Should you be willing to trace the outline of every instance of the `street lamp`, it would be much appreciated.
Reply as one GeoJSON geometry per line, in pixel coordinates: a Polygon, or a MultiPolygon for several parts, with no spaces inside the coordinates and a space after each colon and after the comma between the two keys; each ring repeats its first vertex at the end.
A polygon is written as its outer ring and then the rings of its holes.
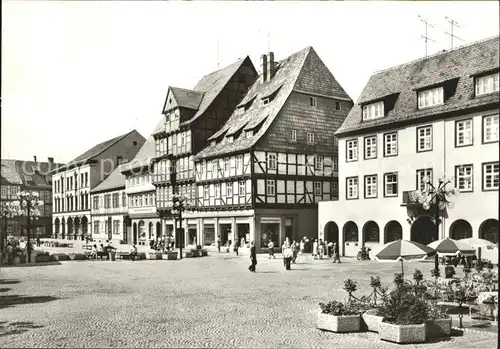
{"type": "Polygon", "coordinates": [[[27,215],[27,241],[28,263],[31,262],[31,246],[30,242],[31,222],[31,218],[36,219],[40,214],[39,208],[45,203],[39,199],[39,193],[35,192],[22,191],[17,194],[19,201],[13,202],[12,204],[17,207],[18,215],[27,215]]]}
{"type": "Polygon", "coordinates": [[[182,227],[182,213],[184,209],[184,204],[187,199],[187,197],[185,196],[181,196],[177,194],[173,194],[172,200],[173,204],[173,207],[171,211],[174,216],[174,222],[176,229],[176,234],[180,234],[179,237],[180,242],[179,245],[180,250],[179,255],[180,253],[180,259],[182,259],[182,247],[184,240],[184,233],[182,227]],[[179,228],[177,231],[177,225],[175,221],[175,216],[177,216],[179,221],[179,228]]]}
{"type": "Polygon", "coordinates": [[[1,202],[0,208],[1,212],[1,216],[4,221],[4,228],[1,232],[0,237],[0,252],[3,252],[4,248],[4,241],[7,237],[7,233],[8,219],[13,217],[17,210],[16,206],[14,205],[10,202],[1,202]]]}

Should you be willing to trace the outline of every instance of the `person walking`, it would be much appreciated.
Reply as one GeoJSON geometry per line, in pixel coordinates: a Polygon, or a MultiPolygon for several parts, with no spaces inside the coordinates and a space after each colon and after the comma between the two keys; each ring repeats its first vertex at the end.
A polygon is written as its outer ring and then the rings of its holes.
{"type": "Polygon", "coordinates": [[[293,257],[293,253],[290,247],[291,246],[286,246],[286,242],[283,246],[283,252],[284,266],[286,270],[291,270],[291,262],[293,257]]]}
{"type": "Polygon", "coordinates": [[[269,259],[275,259],[274,250],[274,244],[272,240],[270,240],[268,244],[268,247],[269,259]]]}
{"type": "Polygon", "coordinates": [[[304,252],[305,247],[305,243],[304,239],[301,239],[301,240],[299,244],[299,255],[301,255],[302,256],[304,252]]]}
{"type": "Polygon", "coordinates": [[[137,246],[134,244],[131,249],[130,253],[130,257],[132,261],[135,261],[136,256],[137,258],[138,251],[137,246]]]}
{"type": "Polygon", "coordinates": [[[313,244],[313,252],[312,250],[313,259],[317,259],[318,257],[318,243],[316,239],[314,239],[313,244]]]}
{"type": "Polygon", "coordinates": [[[321,259],[322,260],[324,256],[325,251],[325,247],[323,243],[322,239],[320,239],[318,245],[318,251],[319,259],[321,259]]]}
{"type": "Polygon", "coordinates": [[[41,243],[39,235],[38,237],[37,235],[36,242],[37,247],[40,247],[41,243]]]}
{"type": "Polygon", "coordinates": [[[334,263],[338,260],[339,263],[341,263],[340,259],[339,250],[339,245],[336,243],[335,242],[333,246],[334,254],[334,258],[333,263],[334,263]]]}
{"type": "Polygon", "coordinates": [[[238,251],[239,247],[239,244],[237,239],[235,239],[234,244],[234,253],[235,251],[237,256],[239,255],[238,251]]]}
{"type": "Polygon", "coordinates": [[[250,253],[251,265],[249,266],[249,270],[252,272],[256,272],[257,259],[256,255],[256,251],[254,243],[254,241],[251,241],[250,253]]]}
{"type": "Polygon", "coordinates": [[[298,250],[298,245],[295,240],[292,243],[291,247],[293,256],[292,259],[292,264],[296,264],[296,260],[298,255],[299,249],[298,250]]]}
{"type": "Polygon", "coordinates": [[[220,235],[218,235],[217,238],[217,247],[219,254],[220,252],[221,246],[221,242],[220,235]]]}

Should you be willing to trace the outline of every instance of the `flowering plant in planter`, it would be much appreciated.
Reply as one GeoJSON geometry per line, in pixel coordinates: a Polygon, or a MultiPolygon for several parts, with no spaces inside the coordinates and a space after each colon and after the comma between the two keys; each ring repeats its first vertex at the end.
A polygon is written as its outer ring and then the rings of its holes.
{"type": "Polygon", "coordinates": [[[321,310],[318,315],[318,320],[317,325],[319,329],[336,332],[359,332],[361,327],[359,308],[350,304],[336,301],[331,301],[327,303],[319,303],[321,310]]]}

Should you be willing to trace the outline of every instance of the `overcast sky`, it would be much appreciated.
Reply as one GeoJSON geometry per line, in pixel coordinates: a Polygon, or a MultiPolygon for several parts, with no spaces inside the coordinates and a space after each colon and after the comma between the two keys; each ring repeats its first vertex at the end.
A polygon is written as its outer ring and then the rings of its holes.
{"type": "Polygon", "coordinates": [[[270,48],[279,60],[307,46],[313,46],[336,78],[355,101],[372,73],[425,56],[424,25],[417,16],[421,15],[435,26],[429,29],[429,54],[450,48],[450,40],[445,33],[451,31],[445,15],[458,22],[460,26],[453,32],[463,40],[454,39],[455,47],[499,34],[498,2],[219,2],[30,2],[4,1],[2,5],[2,158],[26,159],[54,157],[58,162],[68,162],[96,144],[134,129],[147,137],[159,119],[168,85],[191,89],[202,76],[249,54],[259,72],[259,57],[270,48]]]}

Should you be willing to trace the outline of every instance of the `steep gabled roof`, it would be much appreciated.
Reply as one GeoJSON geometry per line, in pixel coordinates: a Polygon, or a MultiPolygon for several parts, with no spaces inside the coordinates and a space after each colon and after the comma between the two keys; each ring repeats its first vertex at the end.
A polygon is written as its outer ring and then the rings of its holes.
{"type": "Polygon", "coordinates": [[[246,60],[251,60],[248,56],[228,66],[204,76],[196,85],[193,90],[204,94],[197,111],[193,117],[184,123],[191,123],[203,114],[210,106],[230,80],[246,60]]]}
{"type": "Polygon", "coordinates": [[[1,175],[2,181],[5,181],[11,184],[34,186],[49,186],[52,179],[51,171],[64,165],[59,163],[27,161],[20,160],[2,159],[1,162],[1,175]]]}
{"type": "Polygon", "coordinates": [[[499,93],[475,97],[474,80],[476,74],[498,71],[499,65],[499,37],[497,37],[474,43],[452,50],[388,69],[374,74],[369,80],[362,92],[357,102],[350,111],[341,127],[337,130],[336,135],[341,135],[370,129],[374,127],[413,120],[499,102],[499,93]],[[456,85],[456,91],[441,105],[419,110],[417,108],[417,90],[438,85],[451,81],[456,85]],[[381,99],[389,96],[395,96],[396,100],[392,109],[386,112],[384,117],[368,121],[362,121],[362,106],[367,103],[381,99]]]}
{"type": "Polygon", "coordinates": [[[181,88],[173,87],[169,87],[179,107],[182,107],[190,109],[197,110],[199,107],[204,95],[204,92],[195,91],[181,88]]]}
{"type": "Polygon", "coordinates": [[[1,176],[2,182],[5,181],[11,184],[21,185],[24,183],[23,182],[20,175],[18,171],[17,172],[16,160],[6,159],[1,159],[1,176]]]}
{"type": "Polygon", "coordinates": [[[59,170],[62,170],[74,164],[79,163],[83,163],[87,161],[91,160],[99,155],[112,146],[132,133],[137,131],[133,129],[132,131],[117,137],[111,139],[101,143],[93,147],[63,166],[60,167],[59,170]]]}
{"type": "Polygon", "coordinates": [[[149,167],[151,165],[151,161],[155,156],[155,140],[153,136],[150,136],[132,161],[124,164],[122,164],[122,173],[127,172],[134,172],[134,170],[145,167],[149,167]]]}
{"type": "Polygon", "coordinates": [[[262,83],[260,79],[256,80],[229,119],[221,129],[208,140],[214,140],[226,133],[230,135],[241,129],[248,130],[261,125],[257,133],[248,138],[242,135],[231,142],[222,142],[207,147],[196,155],[196,159],[212,157],[244,150],[250,148],[256,144],[260,138],[264,135],[275,119],[293,90],[309,93],[315,93],[350,100],[349,96],[335,80],[327,68],[319,74],[314,72],[317,68],[319,58],[312,47],[307,47],[276,63],[275,72],[271,80],[262,83]],[[263,99],[272,97],[272,101],[265,105],[263,99]],[[315,80],[321,86],[317,89],[315,80]],[[327,84],[321,80],[328,80],[327,84]]]}
{"type": "Polygon", "coordinates": [[[91,189],[91,193],[93,193],[105,191],[116,190],[125,188],[125,177],[122,173],[122,168],[123,164],[116,167],[107,178],[95,187],[91,189]]]}

